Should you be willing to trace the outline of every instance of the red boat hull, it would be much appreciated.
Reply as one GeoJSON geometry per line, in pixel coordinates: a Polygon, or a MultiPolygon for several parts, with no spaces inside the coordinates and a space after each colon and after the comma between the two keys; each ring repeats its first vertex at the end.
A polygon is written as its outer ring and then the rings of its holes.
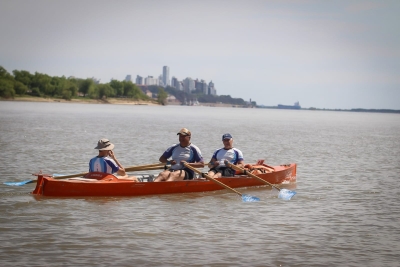
{"type": "MultiPolygon", "coordinates": [[[[129,180],[118,179],[114,175],[99,173],[89,173],[86,177],[92,179],[78,180],[71,179],[69,180],[58,180],[46,175],[39,175],[36,187],[32,194],[39,195],[57,197],[103,196],[141,196],[146,195],[169,194],[198,192],[202,192],[220,190],[226,189],[212,181],[206,180],[190,180],[170,182],[136,182],[129,180]]],[[[259,177],[273,184],[290,183],[296,181],[296,164],[286,164],[288,165],[274,166],[275,172],[259,174],[259,177]]],[[[266,185],[262,181],[243,175],[239,175],[234,177],[220,178],[216,179],[230,187],[235,188],[257,186],[266,185]]]]}

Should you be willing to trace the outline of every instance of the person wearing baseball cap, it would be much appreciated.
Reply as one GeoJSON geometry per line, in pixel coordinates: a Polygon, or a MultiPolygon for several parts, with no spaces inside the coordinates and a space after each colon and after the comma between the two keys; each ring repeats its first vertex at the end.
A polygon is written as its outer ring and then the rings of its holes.
{"type": "Polygon", "coordinates": [[[163,153],[159,159],[160,162],[164,163],[171,164],[170,168],[163,171],[158,176],[154,181],[156,182],[167,181],[192,180],[194,177],[194,172],[189,169],[184,167],[183,163],[187,163],[191,166],[195,168],[204,168],[204,161],[200,149],[195,145],[190,142],[192,136],[190,131],[186,128],[182,128],[177,134],[179,137],[179,143],[175,144],[170,147],[163,153]]]}
{"type": "Polygon", "coordinates": [[[233,177],[235,174],[235,170],[224,165],[225,160],[229,161],[230,163],[238,166],[242,168],[244,167],[244,162],[243,153],[238,149],[233,147],[233,136],[229,133],[225,133],[222,137],[223,147],[215,151],[212,156],[210,163],[208,163],[209,170],[208,175],[213,178],[226,177],[233,177]]]}
{"type": "MultiPolygon", "coordinates": [[[[112,174],[116,173],[118,175],[118,178],[129,178],[125,171],[123,167],[117,159],[113,151],[115,146],[108,139],[104,138],[98,141],[97,145],[94,149],[98,149],[98,155],[90,160],[89,165],[89,172],[100,172],[112,174]]],[[[135,177],[129,177],[130,179],[135,180],[135,177]]]]}

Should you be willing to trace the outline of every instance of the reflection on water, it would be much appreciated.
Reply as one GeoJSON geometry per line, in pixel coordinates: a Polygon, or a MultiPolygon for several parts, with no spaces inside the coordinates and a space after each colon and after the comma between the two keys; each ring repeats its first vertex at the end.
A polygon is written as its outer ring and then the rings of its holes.
{"type": "Polygon", "coordinates": [[[221,135],[228,132],[234,136],[234,145],[243,151],[246,162],[251,163],[264,158],[269,166],[297,162],[297,183],[279,186],[298,193],[289,201],[278,199],[278,190],[265,186],[238,189],[241,193],[259,197],[261,202],[244,203],[238,195],[227,190],[212,192],[135,197],[36,198],[29,194],[36,184],[29,184],[19,187],[0,186],[0,266],[48,266],[52,265],[73,266],[245,266],[398,266],[400,198],[398,185],[400,149],[400,122],[398,114],[387,114],[196,107],[161,107],[44,103],[0,102],[0,143],[2,158],[0,182],[32,179],[31,173],[41,171],[48,173],[79,173],[88,171],[88,160],[96,154],[94,148],[99,138],[109,138],[116,146],[115,153],[124,167],[155,163],[166,148],[177,142],[176,132],[184,126],[193,132],[192,142],[200,148],[205,159],[209,160],[214,150],[222,146],[221,135]]]}

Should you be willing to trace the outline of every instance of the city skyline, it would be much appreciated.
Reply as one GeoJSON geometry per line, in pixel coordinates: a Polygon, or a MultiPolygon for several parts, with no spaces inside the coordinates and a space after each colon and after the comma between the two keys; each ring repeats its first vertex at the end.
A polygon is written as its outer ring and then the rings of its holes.
{"type": "Polygon", "coordinates": [[[174,0],[154,3],[147,1],[88,1],[6,0],[0,2],[0,32],[2,39],[0,54],[0,65],[10,72],[16,69],[44,73],[53,76],[97,77],[103,83],[111,79],[124,80],[127,74],[132,74],[132,80],[138,74],[153,73],[157,78],[163,66],[171,66],[169,81],[173,76],[179,78],[192,77],[216,82],[219,95],[229,95],[236,98],[252,99],[261,105],[272,106],[279,104],[291,105],[298,100],[302,107],[338,109],[362,108],[369,109],[400,109],[400,1],[388,0],[379,1],[371,0],[328,1],[255,0],[250,2],[238,1],[190,1],[174,0]]]}
{"type": "MultiPolygon", "coordinates": [[[[173,75],[170,80],[169,77],[170,70],[169,66],[163,66],[163,74],[160,75],[158,79],[151,75],[149,75],[143,79],[143,76],[137,75],[134,83],[138,85],[155,85],[165,87],[170,86],[177,89],[185,92],[190,93],[195,90],[200,90],[203,94],[208,95],[218,95],[214,84],[211,80],[208,84],[205,80],[196,78],[195,80],[190,77],[186,77],[185,79],[180,80],[173,75]]],[[[125,76],[127,77],[131,77],[131,73],[125,76]]],[[[127,80],[127,78],[124,79],[127,80]]]]}

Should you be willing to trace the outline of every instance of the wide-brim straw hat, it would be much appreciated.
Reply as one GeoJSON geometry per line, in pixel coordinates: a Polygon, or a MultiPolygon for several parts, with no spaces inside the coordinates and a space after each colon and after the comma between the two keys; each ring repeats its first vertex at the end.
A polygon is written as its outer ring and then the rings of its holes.
{"type": "Polygon", "coordinates": [[[104,138],[99,140],[97,146],[93,149],[97,149],[101,151],[106,150],[112,150],[114,148],[114,144],[113,144],[107,139],[104,138]]]}

